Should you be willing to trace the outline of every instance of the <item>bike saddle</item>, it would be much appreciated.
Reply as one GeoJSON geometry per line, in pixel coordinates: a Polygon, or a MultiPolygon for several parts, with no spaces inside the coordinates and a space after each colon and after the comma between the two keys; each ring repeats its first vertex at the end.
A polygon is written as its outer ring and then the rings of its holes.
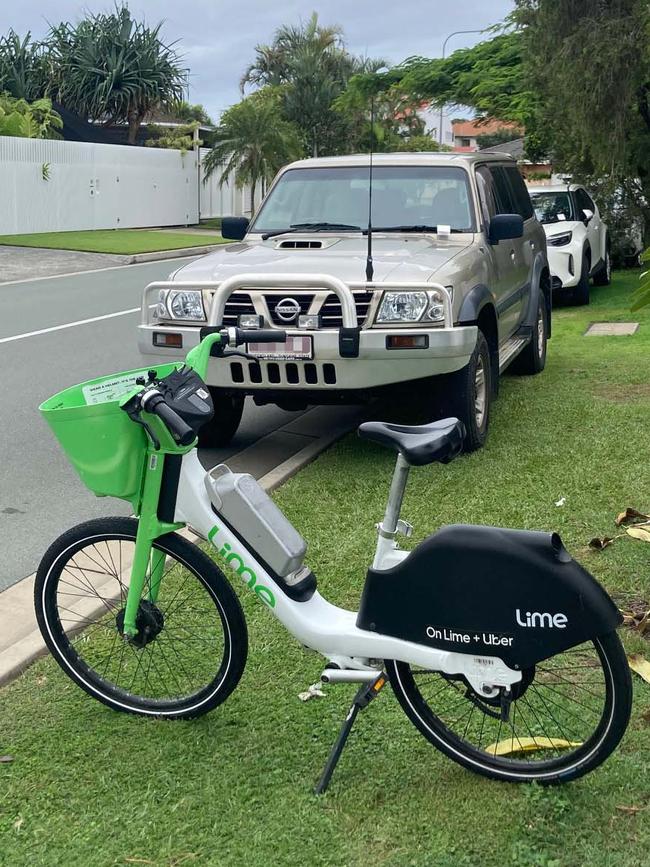
{"type": "Polygon", "coordinates": [[[459,455],[462,449],[465,432],[464,425],[457,418],[448,418],[423,425],[415,426],[378,422],[365,422],[358,427],[358,436],[386,446],[402,454],[409,464],[422,466],[433,462],[448,463],[459,455]]]}

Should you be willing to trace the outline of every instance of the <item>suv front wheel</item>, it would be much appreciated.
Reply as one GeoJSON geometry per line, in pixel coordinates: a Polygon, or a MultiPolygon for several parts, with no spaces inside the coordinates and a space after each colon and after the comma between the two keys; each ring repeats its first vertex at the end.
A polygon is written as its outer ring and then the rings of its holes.
{"type": "Polygon", "coordinates": [[[200,429],[198,436],[199,447],[206,448],[222,447],[228,445],[234,436],[239,426],[243,414],[245,396],[229,395],[216,388],[209,387],[214,407],[214,417],[200,429]]]}
{"type": "Polygon", "coordinates": [[[465,367],[449,376],[449,380],[445,384],[445,393],[443,397],[444,415],[458,417],[465,424],[466,433],[464,448],[465,452],[472,452],[483,446],[487,438],[492,394],[492,369],[488,342],[483,332],[478,330],[476,345],[470,361],[465,367]]]}

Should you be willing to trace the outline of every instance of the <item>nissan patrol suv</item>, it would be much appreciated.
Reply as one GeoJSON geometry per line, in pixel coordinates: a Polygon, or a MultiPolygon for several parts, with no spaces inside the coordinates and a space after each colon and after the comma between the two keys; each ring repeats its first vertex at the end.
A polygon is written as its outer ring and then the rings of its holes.
{"type": "Polygon", "coordinates": [[[522,374],[535,374],[543,370],[551,322],[551,286],[544,231],[535,217],[527,189],[514,161],[501,154],[396,153],[375,155],[371,169],[367,155],[309,159],[290,164],[280,171],[254,218],[224,218],[221,233],[233,243],[179,268],[167,282],[152,284],[144,292],[139,339],[140,351],[168,360],[199,342],[202,326],[234,326],[287,331],[287,341],[249,343],[243,355],[211,359],[207,380],[215,405],[215,420],[201,432],[205,444],[226,444],[238,428],[246,395],[259,404],[271,403],[290,410],[317,404],[365,402],[383,395],[411,400],[420,417],[458,416],[466,425],[466,450],[476,449],[486,441],[492,400],[497,392],[500,373],[511,364],[522,374]]]}

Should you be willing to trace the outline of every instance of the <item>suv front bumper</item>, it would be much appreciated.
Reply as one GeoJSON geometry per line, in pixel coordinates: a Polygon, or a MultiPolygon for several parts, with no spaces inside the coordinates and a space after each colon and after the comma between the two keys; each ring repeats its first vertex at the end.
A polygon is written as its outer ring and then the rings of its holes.
{"type": "MultiPolygon", "coordinates": [[[[238,357],[211,358],[206,381],[211,386],[249,392],[272,391],[356,391],[416,380],[456,371],[468,364],[476,344],[477,326],[453,326],[451,295],[444,286],[432,283],[412,284],[363,284],[365,289],[408,288],[422,290],[439,289],[444,299],[444,324],[440,326],[362,328],[359,333],[359,344],[357,357],[342,357],[338,329],[306,330],[287,329],[288,334],[312,337],[313,359],[262,359],[254,361],[238,357]],[[426,346],[421,348],[388,348],[388,337],[426,336],[426,346]]],[[[199,342],[201,323],[158,322],[153,316],[152,295],[162,288],[214,289],[208,320],[208,325],[215,326],[222,322],[226,300],[234,291],[244,288],[325,288],[336,294],[340,300],[344,328],[357,329],[357,317],[352,287],[330,274],[241,274],[217,283],[184,283],[177,281],[151,284],[145,289],[139,331],[139,348],[144,355],[155,355],[162,359],[179,358],[199,342]],[[178,335],[182,345],[171,348],[155,345],[154,336],[162,333],[178,335]]]]}
{"type": "MultiPolygon", "coordinates": [[[[291,331],[287,333],[313,337],[313,360],[268,360],[252,361],[237,357],[211,358],[206,383],[211,386],[252,391],[268,388],[294,390],[298,388],[317,389],[358,390],[409,381],[459,370],[468,363],[476,345],[477,331],[476,325],[449,328],[413,329],[369,329],[360,331],[359,354],[357,358],[342,358],[339,353],[339,331],[291,331]],[[428,335],[427,349],[387,349],[387,337],[394,335],[428,335]]],[[[146,355],[155,355],[165,361],[182,356],[199,342],[200,327],[165,323],[161,325],[140,325],[138,335],[139,350],[146,355]],[[154,346],[153,336],[157,332],[168,332],[181,335],[183,349],[154,346]]]]}

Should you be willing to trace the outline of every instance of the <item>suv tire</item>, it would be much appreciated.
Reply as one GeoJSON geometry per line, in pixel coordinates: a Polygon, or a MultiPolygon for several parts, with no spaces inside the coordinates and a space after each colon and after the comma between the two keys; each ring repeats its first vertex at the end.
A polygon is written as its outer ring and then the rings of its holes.
{"type": "Polygon", "coordinates": [[[492,367],[488,342],[483,332],[479,329],[475,348],[469,363],[462,369],[450,375],[445,383],[442,403],[445,416],[456,417],[462,421],[466,430],[464,445],[464,452],[472,452],[483,446],[487,438],[492,395],[492,367]]]}
{"type": "Polygon", "coordinates": [[[573,290],[572,296],[572,300],[575,305],[582,306],[589,304],[590,298],[590,260],[588,252],[585,250],[582,255],[580,278],[573,290]]]}
{"type": "Polygon", "coordinates": [[[529,342],[516,358],[512,366],[513,372],[523,375],[534,375],[539,373],[545,368],[548,333],[548,318],[544,295],[540,289],[536,321],[533,327],[533,333],[529,342]]]}
{"type": "Polygon", "coordinates": [[[211,387],[209,388],[215,411],[213,418],[200,429],[198,436],[199,447],[206,448],[224,447],[230,443],[239,426],[244,408],[245,397],[226,394],[219,389],[211,387]]]}
{"type": "Polygon", "coordinates": [[[611,272],[612,271],[610,250],[609,247],[609,242],[607,239],[606,244],[605,260],[602,267],[594,277],[594,285],[599,286],[606,286],[611,284],[611,272]]]}

